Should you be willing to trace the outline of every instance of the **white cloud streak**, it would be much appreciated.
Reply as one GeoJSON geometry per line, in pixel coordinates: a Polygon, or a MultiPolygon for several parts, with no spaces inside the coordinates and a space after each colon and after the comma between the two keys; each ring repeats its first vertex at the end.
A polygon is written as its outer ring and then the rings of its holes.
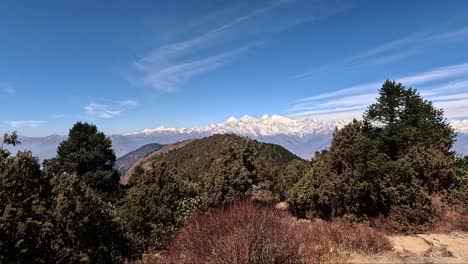
{"type": "Polygon", "coordinates": [[[86,113],[87,114],[92,117],[105,119],[114,118],[120,116],[124,112],[137,105],[136,101],[126,99],[128,100],[117,101],[95,102],[91,102],[87,104],[84,108],[86,113]]]}
{"type": "Polygon", "coordinates": [[[394,40],[382,45],[364,51],[348,58],[346,58],[338,62],[325,65],[320,68],[309,70],[292,76],[292,79],[300,79],[309,77],[321,70],[327,70],[332,68],[345,67],[356,67],[371,66],[379,64],[386,64],[403,59],[417,52],[421,52],[430,47],[452,42],[463,39],[468,39],[468,27],[462,27],[454,30],[442,32],[421,32],[412,34],[399,39],[394,40]]]}
{"type": "MultiPolygon", "coordinates": [[[[212,71],[232,61],[236,56],[245,52],[256,45],[252,45],[225,52],[212,56],[195,60],[179,62],[173,62],[166,64],[161,64],[162,60],[146,58],[135,65],[142,75],[140,80],[143,85],[150,86],[162,92],[171,92],[175,91],[185,82],[198,75],[212,71]]],[[[165,56],[160,54],[155,57],[165,56]]]]}
{"type": "MultiPolygon", "coordinates": [[[[426,98],[434,102],[434,105],[445,110],[446,117],[451,118],[459,118],[468,117],[468,80],[464,78],[468,77],[468,63],[451,65],[397,78],[395,80],[402,83],[408,87],[418,85],[418,91],[426,98]]],[[[339,119],[360,118],[366,106],[374,102],[379,88],[384,80],[353,86],[331,92],[321,94],[296,100],[285,112],[294,117],[312,116],[318,119],[327,119],[325,118],[339,119]]]]}
{"type": "Polygon", "coordinates": [[[305,12],[295,17],[273,19],[275,12],[281,12],[301,1],[291,1],[277,0],[270,2],[266,5],[246,12],[233,18],[229,21],[203,33],[181,41],[177,41],[157,47],[138,60],[133,63],[133,70],[137,76],[129,79],[135,84],[150,87],[161,92],[175,92],[189,80],[199,75],[213,71],[235,60],[235,58],[256,47],[262,42],[260,36],[269,35],[282,31],[300,24],[317,20],[341,12],[349,7],[349,3],[345,8],[333,8],[319,15],[315,14],[319,8],[314,8],[313,12],[305,12]],[[266,27],[260,26],[266,19],[271,23],[266,27]],[[234,45],[231,43],[244,43],[234,45]],[[269,28],[273,25],[274,29],[269,28]]]}
{"type": "Polygon", "coordinates": [[[242,47],[222,52],[212,55],[199,57],[198,59],[189,59],[185,57],[192,55],[201,50],[205,50],[219,42],[222,34],[244,22],[279,6],[282,2],[278,1],[265,7],[253,11],[247,14],[235,18],[229,22],[193,38],[183,41],[176,42],[156,48],[138,61],[134,62],[134,67],[138,73],[137,83],[151,87],[162,92],[174,92],[186,81],[198,75],[212,71],[228,63],[233,61],[234,57],[243,53],[256,45],[249,44],[242,47]]]}
{"type": "Polygon", "coordinates": [[[17,120],[15,121],[7,121],[10,127],[15,128],[23,127],[36,128],[46,122],[47,121],[37,120],[17,120]]]}

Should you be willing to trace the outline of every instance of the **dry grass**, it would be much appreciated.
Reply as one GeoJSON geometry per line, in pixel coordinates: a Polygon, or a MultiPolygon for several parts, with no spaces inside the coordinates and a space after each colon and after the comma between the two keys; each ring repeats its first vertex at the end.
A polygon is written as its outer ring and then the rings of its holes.
{"type": "Polygon", "coordinates": [[[338,222],[334,222],[314,221],[308,228],[312,230],[310,233],[315,236],[323,236],[323,240],[329,240],[332,242],[333,246],[343,250],[360,253],[370,254],[377,253],[392,249],[392,246],[390,242],[383,233],[362,224],[338,222]]]}
{"type": "Polygon", "coordinates": [[[431,232],[448,232],[456,230],[468,231],[468,215],[460,213],[460,211],[453,207],[446,204],[443,200],[441,196],[435,195],[432,198],[432,204],[435,209],[435,213],[433,221],[432,226],[431,232]]]}
{"type": "Polygon", "coordinates": [[[249,201],[243,201],[224,208],[219,208],[208,214],[200,214],[192,218],[178,234],[169,249],[157,256],[152,255],[143,262],[150,263],[343,263],[346,259],[343,251],[354,251],[366,253],[375,253],[391,249],[391,244],[382,234],[368,227],[339,223],[300,221],[295,220],[286,212],[269,207],[261,206],[249,201]]]}

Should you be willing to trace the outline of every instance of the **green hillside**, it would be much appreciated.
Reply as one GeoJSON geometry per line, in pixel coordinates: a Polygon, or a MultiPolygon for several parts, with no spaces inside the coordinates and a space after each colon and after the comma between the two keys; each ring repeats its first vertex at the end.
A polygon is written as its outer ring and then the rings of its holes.
{"type": "Polygon", "coordinates": [[[257,166],[267,166],[271,168],[284,165],[295,159],[301,159],[279,145],[263,143],[243,137],[229,134],[224,135],[215,135],[202,139],[194,140],[180,148],[176,148],[168,152],[161,155],[156,155],[142,161],[139,165],[147,169],[156,167],[164,162],[168,167],[176,169],[179,175],[185,179],[198,181],[205,174],[215,165],[216,161],[225,157],[230,153],[241,152],[247,147],[251,147],[252,155],[257,166]]]}
{"type": "Polygon", "coordinates": [[[132,151],[121,157],[116,160],[114,167],[119,173],[124,174],[130,169],[132,168],[132,167],[135,163],[149,154],[165,146],[157,143],[152,143],[143,146],[133,151],[132,151]]]}

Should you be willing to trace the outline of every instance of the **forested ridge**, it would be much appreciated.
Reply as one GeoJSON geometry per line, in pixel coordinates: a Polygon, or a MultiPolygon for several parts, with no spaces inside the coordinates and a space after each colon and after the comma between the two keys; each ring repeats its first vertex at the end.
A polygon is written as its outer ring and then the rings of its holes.
{"type": "Polygon", "coordinates": [[[386,81],[380,89],[376,102],[368,107],[361,120],[354,120],[343,128],[335,131],[330,148],[316,153],[312,160],[303,160],[278,145],[268,144],[235,135],[217,135],[192,141],[185,145],[154,156],[146,154],[147,159],[131,169],[127,185],[120,183],[120,173],[114,169],[116,159],[110,139],[91,124],[78,122],[69,131],[68,139],[59,145],[56,158],[45,160],[41,166],[32,152],[9,153],[4,145],[20,145],[16,133],[5,134],[0,152],[0,263],[118,263],[141,260],[144,254],[168,250],[167,258],[155,261],[166,263],[189,262],[184,254],[204,260],[205,255],[226,250],[217,248],[207,252],[197,248],[190,240],[194,235],[205,247],[217,247],[202,239],[226,239],[221,243],[235,242],[225,233],[232,229],[236,236],[253,238],[244,243],[255,245],[237,250],[235,246],[228,248],[233,255],[247,252],[256,258],[243,259],[238,263],[280,262],[284,263],[325,262],[330,256],[330,248],[314,249],[301,254],[298,246],[311,241],[331,245],[328,241],[342,241],[332,234],[346,236],[347,228],[361,228],[358,246],[352,239],[341,243],[349,250],[366,250],[374,244],[385,250],[389,245],[379,241],[377,231],[392,233],[412,233],[428,231],[443,225],[447,228],[468,230],[468,158],[451,151],[457,135],[446,120],[442,109],[437,109],[414,89],[392,81],[386,81]],[[305,232],[299,236],[301,226],[292,228],[282,225],[290,216],[328,221],[320,231],[333,230],[324,237],[305,232]],[[269,237],[270,232],[290,237],[296,244],[285,245],[269,237]],[[281,202],[287,204],[289,212],[272,213],[264,208],[281,202]],[[246,216],[232,214],[232,210],[246,210],[246,216]],[[258,218],[258,223],[251,224],[246,219],[258,218]],[[244,228],[229,220],[232,215],[244,228]],[[275,226],[274,230],[268,228],[269,221],[275,226]],[[240,200],[254,201],[239,205],[240,200]],[[256,233],[259,228],[267,237],[256,233]],[[286,252],[291,259],[278,252],[286,252]],[[278,247],[265,247],[269,243],[278,247]]]}

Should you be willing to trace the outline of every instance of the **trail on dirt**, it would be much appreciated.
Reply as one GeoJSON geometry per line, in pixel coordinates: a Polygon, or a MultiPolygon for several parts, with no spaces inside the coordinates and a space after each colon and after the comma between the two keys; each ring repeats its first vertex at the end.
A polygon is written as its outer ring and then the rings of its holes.
{"type": "Polygon", "coordinates": [[[410,236],[388,236],[393,245],[393,251],[375,255],[367,255],[351,254],[349,263],[396,263],[421,264],[432,263],[436,264],[449,263],[468,263],[468,233],[464,232],[453,232],[445,234],[421,234],[410,236]]]}

